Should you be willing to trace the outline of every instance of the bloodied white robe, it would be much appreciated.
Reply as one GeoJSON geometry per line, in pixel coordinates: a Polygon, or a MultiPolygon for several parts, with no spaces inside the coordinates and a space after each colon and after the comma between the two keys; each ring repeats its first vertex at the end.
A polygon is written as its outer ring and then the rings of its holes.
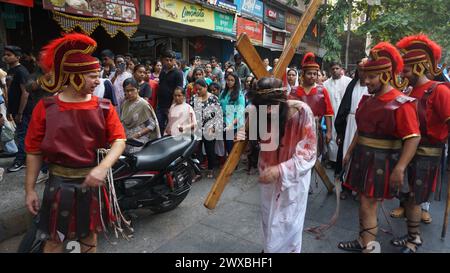
{"type": "Polygon", "coordinates": [[[368,94],[367,86],[362,86],[360,85],[360,81],[358,81],[355,86],[352,93],[351,104],[350,111],[347,117],[347,122],[343,146],[343,156],[344,158],[346,154],[356,132],[357,128],[355,116],[356,111],[358,107],[360,101],[363,96],[368,94]]]}
{"type": "MultiPolygon", "coordinates": [[[[324,85],[327,90],[329,94],[334,113],[332,120],[332,124],[334,124],[335,119],[338,112],[339,107],[345,93],[346,89],[348,85],[352,79],[346,76],[342,76],[341,78],[336,80],[331,78],[324,82],[324,85]]],[[[338,146],[336,142],[337,133],[333,125],[332,134],[332,138],[328,146],[328,159],[331,161],[336,162],[337,158],[338,146]]]]}
{"type": "Polygon", "coordinates": [[[288,101],[288,104],[293,111],[285,126],[285,133],[278,148],[274,151],[264,151],[264,145],[267,141],[260,143],[261,150],[258,164],[260,173],[269,166],[278,166],[280,176],[279,180],[269,184],[261,184],[261,202],[262,222],[264,237],[264,252],[269,253],[277,253],[300,252],[302,244],[302,235],[312,168],[316,162],[317,142],[314,117],[310,108],[304,103],[300,101],[288,101]]]}

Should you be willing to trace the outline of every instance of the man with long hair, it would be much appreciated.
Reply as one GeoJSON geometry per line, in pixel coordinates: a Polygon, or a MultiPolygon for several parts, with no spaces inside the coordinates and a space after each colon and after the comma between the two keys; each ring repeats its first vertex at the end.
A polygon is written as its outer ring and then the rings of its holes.
{"type": "Polygon", "coordinates": [[[266,77],[256,81],[248,95],[251,104],[250,108],[256,109],[258,117],[258,127],[265,127],[260,123],[263,119],[267,121],[266,128],[271,128],[269,133],[259,131],[259,138],[261,148],[258,165],[260,176],[262,221],[264,236],[264,252],[300,252],[302,244],[302,235],[312,168],[315,163],[317,142],[314,117],[312,111],[305,103],[295,100],[287,100],[285,90],[282,86],[282,80],[266,77]],[[260,115],[267,115],[265,119],[260,115]]]}

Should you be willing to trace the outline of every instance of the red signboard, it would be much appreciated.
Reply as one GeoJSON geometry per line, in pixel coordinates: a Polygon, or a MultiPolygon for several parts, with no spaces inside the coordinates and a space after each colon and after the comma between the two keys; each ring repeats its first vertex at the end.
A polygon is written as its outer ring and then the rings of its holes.
{"type": "Polygon", "coordinates": [[[281,32],[272,31],[272,43],[275,44],[279,45],[284,46],[285,40],[285,34],[281,32]]]}
{"type": "Polygon", "coordinates": [[[251,41],[255,44],[261,45],[263,42],[263,24],[242,18],[243,17],[238,17],[237,20],[237,33],[238,37],[241,33],[246,33],[251,41]]]}
{"type": "Polygon", "coordinates": [[[43,0],[43,6],[45,9],[52,10],[79,15],[93,17],[99,17],[107,19],[125,22],[139,23],[139,0],[93,0],[89,1],[85,0],[43,0]]]}
{"type": "Polygon", "coordinates": [[[24,6],[29,7],[33,7],[33,2],[35,1],[31,0],[0,0],[0,2],[3,2],[11,4],[24,6]]]}

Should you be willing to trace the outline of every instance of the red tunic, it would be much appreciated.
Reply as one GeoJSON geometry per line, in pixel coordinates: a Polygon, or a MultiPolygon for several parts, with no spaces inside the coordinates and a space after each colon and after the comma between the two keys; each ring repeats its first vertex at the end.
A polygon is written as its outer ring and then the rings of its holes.
{"type": "Polygon", "coordinates": [[[416,104],[413,102],[407,102],[400,105],[395,110],[395,116],[393,117],[395,124],[383,126],[384,119],[379,120],[376,118],[380,118],[380,115],[374,115],[368,108],[363,106],[370,100],[378,100],[383,103],[391,102],[400,96],[404,96],[404,94],[394,88],[392,90],[378,97],[364,96],[360,102],[356,114],[356,119],[358,127],[358,132],[360,133],[372,135],[390,135],[391,132],[387,133],[383,131],[386,130],[386,126],[392,127],[392,137],[400,139],[405,139],[416,136],[420,136],[420,132],[416,108],[416,104]],[[362,118],[363,116],[368,118],[362,118]]]}
{"type": "Polygon", "coordinates": [[[321,87],[323,94],[318,94],[317,86],[313,87],[308,94],[307,94],[302,86],[298,86],[297,92],[296,92],[295,96],[290,96],[290,99],[295,99],[300,100],[308,104],[312,110],[314,116],[321,118],[323,116],[333,116],[334,114],[329,94],[325,87],[321,87]]]}
{"type": "MultiPolygon", "coordinates": [[[[96,134],[95,128],[88,128],[90,123],[95,123],[97,121],[89,120],[89,122],[83,120],[79,120],[80,123],[89,123],[87,126],[74,125],[67,122],[57,124],[58,120],[47,121],[48,116],[46,111],[54,111],[45,108],[44,100],[40,100],[34,109],[25,140],[25,149],[27,153],[38,154],[42,153],[46,162],[61,164],[68,167],[85,167],[92,166],[92,159],[83,158],[85,151],[76,152],[76,149],[62,149],[58,146],[57,157],[45,153],[50,149],[48,144],[57,140],[45,139],[54,136],[67,136],[67,144],[70,145],[80,140],[79,136],[87,135],[85,139],[89,139],[96,142],[96,138],[91,134],[96,134]],[[47,122],[50,122],[50,126],[46,126],[47,122]],[[52,132],[58,128],[58,132],[52,132]],[[89,164],[86,160],[90,161],[89,164]]],[[[103,116],[105,133],[97,138],[105,140],[100,142],[107,142],[111,143],[119,139],[125,139],[126,136],[115,109],[109,101],[109,109],[100,111],[108,111],[103,116]]],[[[66,112],[60,116],[62,121],[67,116],[71,116],[75,117],[77,111],[81,111],[79,117],[81,117],[88,112],[99,109],[99,98],[93,95],[91,100],[86,102],[69,103],[59,100],[59,97],[54,97],[57,108],[55,111],[66,112]]],[[[83,147],[97,146],[97,143],[84,143],[83,147]]],[[[58,143],[62,144],[63,138],[60,138],[58,143]]],[[[95,154],[95,151],[90,151],[89,155],[95,154]]],[[[78,122],[75,118],[74,123],[78,122]]]]}
{"type": "MultiPolygon", "coordinates": [[[[421,123],[426,123],[426,126],[421,126],[421,134],[429,139],[433,143],[443,143],[447,140],[449,128],[447,123],[450,119],[450,88],[443,84],[439,84],[433,91],[428,98],[426,103],[426,109],[419,108],[419,112],[425,110],[426,121],[421,123]]],[[[421,100],[427,90],[431,88],[435,81],[430,81],[413,89],[410,96],[421,100]]],[[[421,102],[418,107],[422,107],[421,102]]]]}

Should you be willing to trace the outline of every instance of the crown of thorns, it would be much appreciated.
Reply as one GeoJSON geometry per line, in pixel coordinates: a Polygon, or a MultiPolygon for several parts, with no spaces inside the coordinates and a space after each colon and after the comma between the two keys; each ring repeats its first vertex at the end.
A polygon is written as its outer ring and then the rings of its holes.
{"type": "Polygon", "coordinates": [[[259,101],[265,101],[270,102],[268,101],[275,102],[286,102],[286,96],[284,91],[288,90],[287,89],[286,87],[279,87],[281,88],[276,88],[258,89],[254,91],[253,96],[250,93],[249,96],[259,101]]]}
{"type": "Polygon", "coordinates": [[[279,88],[274,88],[264,89],[260,89],[256,90],[256,92],[258,95],[269,94],[278,92],[278,95],[280,91],[283,95],[284,93],[282,92],[287,90],[287,88],[285,87],[281,87],[279,88]]]}

